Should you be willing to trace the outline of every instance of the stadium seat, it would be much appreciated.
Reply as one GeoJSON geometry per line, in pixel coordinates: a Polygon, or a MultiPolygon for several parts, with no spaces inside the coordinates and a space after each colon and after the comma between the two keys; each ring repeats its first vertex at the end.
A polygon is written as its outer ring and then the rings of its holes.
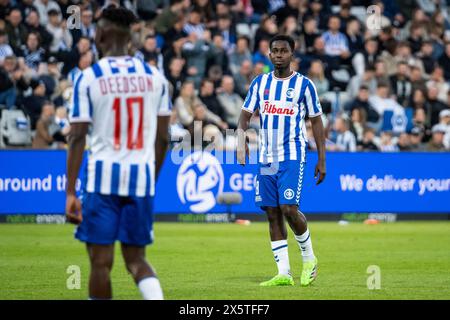
{"type": "Polygon", "coordinates": [[[29,117],[25,115],[22,110],[2,110],[1,114],[0,125],[0,148],[10,146],[30,146],[32,143],[32,137],[29,117]]]}

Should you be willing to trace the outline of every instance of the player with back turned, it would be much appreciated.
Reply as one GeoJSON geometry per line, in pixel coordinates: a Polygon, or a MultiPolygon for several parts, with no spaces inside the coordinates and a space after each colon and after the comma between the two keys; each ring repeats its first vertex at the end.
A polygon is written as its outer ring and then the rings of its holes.
{"type": "Polygon", "coordinates": [[[89,285],[89,298],[94,299],[112,299],[110,274],[113,263],[115,241],[120,241],[123,256],[127,269],[134,279],[144,299],[150,300],[163,299],[162,289],[154,271],[145,258],[145,246],[153,242],[153,198],[155,191],[155,183],[168,146],[168,125],[172,107],[170,102],[168,82],[156,68],[128,55],[128,47],[131,37],[130,26],[136,19],[133,13],[127,9],[111,6],[103,10],[97,25],[95,43],[102,57],[97,63],[83,71],[74,84],[73,101],[70,110],[71,131],[69,141],[67,167],[68,179],[66,205],[66,216],[68,221],[79,225],[76,230],[75,237],[86,244],[91,266],[89,285]],[[86,183],[83,189],[81,202],[75,195],[75,184],[82,160],[89,126],[90,130],[90,149],[86,172],[86,183]]]}
{"type": "Polygon", "coordinates": [[[251,116],[258,108],[260,116],[259,151],[259,165],[255,188],[255,201],[266,213],[268,217],[272,251],[278,268],[278,274],[271,279],[260,284],[262,286],[272,286],[295,285],[291,274],[288,253],[286,219],[301,250],[303,261],[303,267],[300,281],[302,286],[307,286],[317,277],[318,263],[313,251],[311,239],[305,216],[299,211],[299,204],[306,158],[306,133],[305,118],[307,114],[312,124],[313,134],[318,148],[318,162],[315,168],[316,185],[325,179],[325,149],[321,107],[314,84],[306,77],[290,69],[295,43],[290,36],[278,35],[270,40],[270,58],[275,71],[260,75],[253,80],[241,111],[238,127],[238,142],[237,157],[240,164],[245,165],[248,148],[245,135],[251,116]]]}

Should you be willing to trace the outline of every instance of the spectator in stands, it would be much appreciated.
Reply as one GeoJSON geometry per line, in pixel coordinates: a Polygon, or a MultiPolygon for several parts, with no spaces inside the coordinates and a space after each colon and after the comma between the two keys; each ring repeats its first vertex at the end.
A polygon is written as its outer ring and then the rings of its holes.
{"type": "Polygon", "coordinates": [[[159,34],[164,34],[170,30],[181,16],[186,8],[185,0],[170,0],[170,5],[163,10],[156,18],[154,22],[156,30],[159,34]]]}
{"type": "Polygon", "coordinates": [[[145,37],[144,44],[135,54],[135,57],[139,58],[141,60],[147,62],[151,59],[155,59],[157,62],[156,64],[158,69],[164,74],[164,69],[163,67],[164,63],[163,56],[160,51],[160,50],[157,45],[157,41],[156,36],[150,34],[145,37]]]}
{"type": "Polygon", "coordinates": [[[196,32],[191,32],[189,36],[189,40],[183,45],[183,54],[186,58],[186,64],[188,79],[194,81],[195,87],[198,88],[200,84],[202,79],[206,73],[207,61],[211,58],[212,54],[211,45],[211,32],[208,30],[206,30],[200,39],[198,37],[196,32]]]}
{"type": "Polygon", "coordinates": [[[431,136],[431,128],[429,124],[427,122],[427,115],[425,109],[419,109],[421,108],[414,110],[413,125],[421,130],[422,137],[424,142],[428,141],[431,136]]]}
{"type": "Polygon", "coordinates": [[[213,28],[217,26],[217,22],[215,19],[215,14],[213,5],[212,1],[206,0],[194,0],[192,4],[194,9],[199,11],[204,20],[205,25],[209,28],[213,28]]]}
{"type": "Polygon", "coordinates": [[[41,114],[39,119],[36,125],[36,131],[32,146],[35,149],[46,149],[52,147],[53,143],[57,141],[64,142],[64,138],[62,134],[59,125],[55,121],[55,109],[52,103],[47,101],[43,105],[41,114]]]}
{"type": "Polygon", "coordinates": [[[323,4],[321,0],[311,0],[309,6],[309,10],[308,8],[307,16],[311,16],[317,23],[317,25],[320,31],[324,31],[327,27],[327,23],[329,16],[327,10],[327,9],[323,4]]]}
{"type": "Polygon", "coordinates": [[[376,143],[376,139],[375,130],[372,128],[368,127],[364,129],[363,139],[362,140],[358,145],[358,150],[363,151],[379,151],[379,149],[376,143]]]}
{"type": "Polygon", "coordinates": [[[336,144],[332,150],[341,151],[347,151],[352,152],[356,151],[356,140],[355,136],[349,129],[349,123],[348,119],[345,119],[341,116],[336,118],[334,125],[334,129],[337,133],[336,144]]]}
{"type": "Polygon", "coordinates": [[[424,41],[419,52],[415,55],[420,58],[424,67],[424,72],[425,70],[426,75],[430,75],[433,71],[437,63],[433,56],[433,45],[431,41],[424,41]]]}
{"type": "Polygon", "coordinates": [[[352,110],[351,115],[351,130],[352,132],[355,136],[357,143],[359,143],[363,140],[364,130],[365,126],[366,128],[366,118],[367,118],[365,110],[361,108],[356,108],[352,110]]]}
{"type": "Polygon", "coordinates": [[[169,69],[169,73],[167,74],[167,78],[170,84],[172,85],[173,89],[172,99],[175,100],[179,95],[182,85],[185,80],[185,74],[183,71],[183,69],[185,65],[185,61],[183,58],[175,57],[174,57],[170,63],[169,69]]]}
{"type": "Polygon", "coordinates": [[[443,125],[441,124],[437,124],[432,127],[431,133],[432,131],[432,136],[426,147],[425,151],[434,151],[432,152],[441,151],[445,151],[446,149],[444,143],[444,137],[447,132],[447,128],[443,125]]]}
{"type": "Polygon", "coordinates": [[[253,56],[252,61],[254,65],[261,63],[264,65],[264,71],[262,72],[266,73],[269,72],[273,70],[273,66],[268,56],[269,52],[269,40],[265,39],[261,39],[259,43],[258,51],[253,54],[253,56]]]}
{"type": "Polygon", "coordinates": [[[367,122],[371,123],[375,123],[379,120],[379,116],[377,112],[370,106],[369,101],[369,95],[370,97],[369,88],[364,85],[359,88],[357,97],[349,102],[345,107],[345,110],[349,110],[351,112],[356,109],[360,109],[365,113],[367,122]]]}
{"type": "Polygon", "coordinates": [[[413,93],[410,98],[412,98],[410,100],[409,107],[410,107],[415,110],[418,109],[426,109],[426,96],[424,91],[420,89],[415,89],[413,92],[413,93]]]}
{"type": "Polygon", "coordinates": [[[201,10],[195,9],[190,12],[188,17],[188,21],[185,25],[183,31],[190,36],[193,32],[195,34],[197,38],[202,38],[204,34],[205,30],[205,26],[202,22],[201,10]]]}
{"type": "Polygon", "coordinates": [[[425,91],[426,89],[426,81],[422,72],[419,67],[411,66],[410,69],[410,79],[412,86],[412,90],[414,91],[418,89],[425,91]]]}
{"type": "Polygon", "coordinates": [[[369,67],[365,69],[362,75],[356,75],[352,77],[347,87],[346,91],[349,98],[352,99],[356,98],[356,97],[360,91],[361,87],[365,87],[371,95],[376,92],[377,82],[375,75],[375,67],[369,67]]]}
{"type": "Polygon", "coordinates": [[[438,94],[437,99],[442,102],[446,104],[448,91],[450,90],[450,84],[445,81],[444,77],[444,73],[443,69],[439,66],[436,66],[433,71],[429,80],[426,84],[427,88],[431,88],[432,87],[437,88],[438,92],[438,94]]]}
{"type": "Polygon", "coordinates": [[[410,151],[423,151],[425,150],[425,146],[422,142],[423,138],[424,137],[422,128],[418,127],[414,127],[411,129],[410,138],[410,151]]]}
{"type": "Polygon", "coordinates": [[[48,12],[48,19],[49,23],[47,25],[47,31],[51,34],[53,38],[52,42],[50,46],[50,52],[56,53],[60,50],[69,50],[72,46],[73,40],[72,36],[70,32],[67,28],[67,24],[65,20],[61,20],[61,13],[57,10],[53,9],[48,12]]]}
{"type": "Polygon", "coordinates": [[[7,17],[7,21],[6,23],[5,30],[8,36],[9,44],[15,52],[19,52],[20,48],[26,43],[27,39],[28,32],[24,24],[22,24],[22,16],[21,11],[17,8],[12,8],[7,17]]]}
{"type": "Polygon", "coordinates": [[[317,21],[311,16],[305,16],[303,23],[303,28],[301,32],[300,39],[300,44],[301,50],[305,53],[309,53],[313,51],[314,43],[315,39],[320,36],[319,29],[318,31],[317,25],[317,21]]]}
{"type": "Polygon", "coordinates": [[[318,95],[320,98],[326,93],[329,91],[329,81],[326,79],[322,62],[319,60],[315,60],[311,62],[310,70],[309,68],[308,78],[313,81],[313,82],[316,87],[318,95]]]}
{"type": "Polygon", "coordinates": [[[244,36],[240,36],[237,40],[237,42],[236,46],[230,56],[229,63],[230,61],[230,71],[231,71],[233,75],[235,75],[239,74],[239,71],[242,64],[245,60],[252,60],[252,56],[250,52],[249,47],[250,41],[248,37],[244,36]]]}
{"type": "Polygon", "coordinates": [[[15,1],[18,2],[17,5],[17,6],[20,10],[22,14],[23,17],[27,17],[31,12],[32,11],[36,11],[36,9],[34,5],[33,4],[33,0],[22,0],[20,1],[15,1]]]}
{"type": "Polygon", "coordinates": [[[43,81],[46,89],[46,94],[49,98],[53,95],[61,77],[61,74],[57,59],[53,56],[50,56],[45,64],[41,64],[41,67],[39,73],[39,80],[43,81]]]}
{"type": "Polygon", "coordinates": [[[40,45],[40,35],[35,32],[30,32],[27,37],[26,45],[22,46],[19,54],[17,55],[23,58],[26,66],[29,70],[30,73],[34,76],[36,75],[40,64],[46,61],[46,53],[44,49],[40,45]]]}
{"type": "Polygon", "coordinates": [[[14,53],[11,47],[8,42],[8,37],[7,33],[3,30],[0,29],[0,66],[3,65],[3,62],[6,57],[14,55],[14,53]]]}
{"type": "Polygon", "coordinates": [[[95,26],[93,22],[93,13],[91,9],[87,7],[88,8],[84,8],[81,12],[81,23],[80,28],[74,28],[70,30],[71,35],[73,40],[73,43],[78,43],[79,39],[83,36],[88,38],[92,40],[95,38],[95,26]]]}
{"type": "Polygon", "coordinates": [[[42,46],[44,50],[49,51],[53,38],[52,34],[49,33],[45,27],[41,25],[39,14],[37,10],[33,8],[26,17],[26,24],[28,32],[35,32],[39,34],[41,39],[41,46],[42,46]]]}
{"type": "Polygon", "coordinates": [[[59,51],[57,55],[58,59],[64,63],[62,70],[62,75],[67,76],[70,71],[77,66],[81,56],[86,53],[91,49],[91,41],[85,37],[81,37],[77,44],[69,51],[59,51]]]}
{"type": "Polygon", "coordinates": [[[328,24],[328,30],[322,35],[325,45],[325,52],[328,56],[342,58],[340,59],[345,60],[350,57],[350,53],[348,45],[348,41],[345,35],[339,31],[341,24],[339,16],[330,16],[328,24]]]}
{"type": "Polygon", "coordinates": [[[409,66],[415,66],[419,68],[422,72],[426,72],[425,71],[422,61],[414,56],[412,54],[410,45],[406,42],[401,42],[397,47],[396,51],[395,60],[397,63],[401,61],[405,61],[409,66]]]}
{"type": "Polygon", "coordinates": [[[50,10],[55,10],[59,13],[61,13],[60,7],[59,6],[55,1],[51,0],[34,0],[33,5],[38,11],[39,13],[41,24],[45,27],[48,23],[49,17],[48,19],[48,14],[50,10]]]}
{"type": "MultiPolygon", "coordinates": [[[[24,66],[19,64],[17,57],[13,55],[11,56],[7,56],[4,60],[3,65],[0,69],[3,69],[4,73],[8,75],[9,80],[11,80],[14,86],[14,91],[15,97],[20,99],[24,91],[28,89],[28,82],[25,78],[24,66]]],[[[11,96],[10,96],[7,105],[12,107],[14,104],[11,96]]],[[[17,101],[15,105],[19,105],[21,101],[17,101]]],[[[7,95],[12,95],[12,89],[7,95]]],[[[8,80],[4,80],[7,82],[4,84],[7,84],[8,80]]]]}
{"type": "Polygon", "coordinates": [[[349,20],[348,21],[346,25],[345,34],[346,35],[350,53],[351,53],[352,58],[356,53],[361,51],[363,47],[363,38],[361,34],[361,26],[359,21],[356,17],[349,20]]]}
{"type": "Polygon", "coordinates": [[[221,67],[222,73],[226,73],[226,74],[230,73],[229,70],[229,60],[228,55],[226,51],[224,40],[222,33],[215,33],[213,36],[211,48],[211,55],[208,60],[207,65],[207,69],[214,65],[221,67]]]}
{"type": "MultiPolygon", "coordinates": [[[[377,112],[381,119],[385,120],[387,119],[383,119],[384,115],[386,111],[392,112],[393,116],[399,117],[403,117],[405,115],[404,108],[395,100],[389,97],[389,85],[384,82],[379,82],[377,86],[377,93],[374,95],[369,97],[369,105],[377,112]]],[[[399,131],[404,131],[406,124],[403,126],[395,129],[396,133],[399,131]]]]}
{"type": "Polygon", "coordinates": [[[236,36],[235,32],[232,27],[232,20],[230,16],[228,15],[221,15],[218,17],[217,24],[217,30],[215,30],[215,33],[220,33],[223,38],[223,46],[228,55],[231,53],[235,47],[236,43],[236,36]]]}
{"type": "Polygon", "coordinates": [[[439,59],[438,61],[439,65],[443,68],[444,72],[444,77],[448,83],[450,80],[450,39],[445,45],[445,50],[443,54],[439,59]]]}
{"type": "Polygon", "coordinates": [[[41,114],[43,105],[47,100],[45,89],[45,83],[36,79],[32,79],[30,82],[30,86],[32,90],[32,95],[29,96],[23,99],[23,107],[26,114],[30,116],[31,124],[31,129],[34,130],[36,129],[36,124],[41,114]]]}
{"type": "Polygon", "coordinates": [[[407,40],[410,43],[411,47],[412,53],[415,54],[420,51],[423,42],[425,37],[425,28],[420,24],[415,23],[417,24],[412,24],[410,28],[410,35],[407,40]]]}
{"type": "Polygon", "coordinates": [[[254,39],[254,47],[253,52],[257,52],[261,49],[260,44],[261,41],[264,40],[268,41],[269,40],[278,33],[278,28],[275,22],[271,17],[267,16],[265,16],[265,17],[261,19],[261,22],[259,27],[256,31],[254,39]]]}
{"type": "Polygon", "coordinates": [[[382,131],[380,135],[380,151],[385,152],[395,152],[399,151],[398,147],[393,141],[393,136],[391,131],[382,131]]]}
{"type": "Polygon", "coordinates": [[[407,133],[401,133],[398,138],[397,144],[396,145],[398,150],[401,151],[411,151],[412,148],[411,147],[410,135],[407,133]]]}
{"type": "Polygon", "coordinates": [[[300,0],[287,0],[286,2],[285,0],[285,5],[273,13],[274,17],[275,16],[278,27],[282,26],[287,18],[290,17],[295,17],[297,20],[300,14],[299,9],[300,0]]]}
{"type": "Polygon", "coordinates": [[[225,118],[224,108],[223,107],[217,98],[213,81],[207,79],[203,79],[201,84],[199,97],[201,101],[207,108],[209,110],[216,115],[220,117],[223,122],[225,118]]]}
{"type": "Polygon", "coordinates": [[[220,119],[220,117],[207,109],[201,102],[195,93],[195,89],[193,81],[185,81],[182,87],[180,92],[180,96],[175,100],[175,109],[177,113],[178,119],[183,126],[187,129],[191,131],[193,130],[193,123],[199,115],[203,115],[203,119],[200,119],[216,125],[222,129],[226,129],[227,127],[226,123],[220,119]],[[198,108],[205,108],[204,112],[201,110],[195,110],[198,108]]]}
{"type": "Polygon", "coordinates": [[[450,108],[448,109],[442,110],[439,115],[440,120],[439,123],[440,124],[446,128],[446,132],[444,136],[444,140],[443,143],[446,149],[450,150],[450,108]]]}
{"type": "Polygon", "coordinates": [[[405,107],[408,103],[411,96],[412,90],[412,85],[409,79],[410,70],[408,64],[404,61],[400,61],[397,66],[397,70],[396,74],[390,77],[390,81],[392,90],[397,99],[398,103],[405,107]]]}
{"type": "Polygon", "coordinates": [[[164,72],[166,75],[169,71],[169,67],[170,63],[174,58],[183,58],[183,46],[188,40],[187,34],[182,30],[183,22],[177,22],[174,27],[167,33],[164,39],[163,55],[164,61],[164,72]]]}
{"type": "Polygon", "coordinates": [[[252,67],[253,67],[251,60],[244,60],[241,64],[238,74],[234,75],[235,86],[235,90],[244,100],[246,96],[251,83],[254,78],[252,67]]]}
{"type": "Polygon", "coordinates": [[[427,123],[431,126],[433,126],[439,122],[439,113],[443,110],[448,108],[448,106],[444,103],[438,99],[439,90],[437,87],[430,85],[429,87],[428,85],[427,98],[427,105],[428,109],[426,110],[427,118],[427,123]]]}
{"type": "MultiPolygon", "coordinates": [[[[3,104],[7,109],[11,109],[15,106],[16,98],[16,92],[13,80],[10,77],[10,73],[2,66],[0,66],[0,109],[4,109],[3,108],[3,104]]],[[[1,114],[1,110],[0,111],[0,116],[1,114]]]]}
{"type": "Polygon", "coordinates": [[[243,99],[239,95],[234,92],[234,79],[230,76],[227,75],[222,78],[222,82],[219,90],[218,99],[224,109],[225,120],[228,125],[231,129],[237,128],[238,121],[240,114],[241,108],[243,104],[243,99]]]}
{"type": "Polygon", "coordinates": [[[295,16],[288,16],[284,21],[280,29],[280,33],[283,34],[288,35],[295,39],[298,39],[300,35],[299,26],[297,19],[295,16]]]}
{"type": "Polygon", "coordinates": [[[80,56],[78,64],[75,68],[70,71],[67,77],[67,78],[73,86],[74,85],[76,80],[83,70],[84,70],[91,66],[94,60],[93,52],[90,50],[80,56]]]}

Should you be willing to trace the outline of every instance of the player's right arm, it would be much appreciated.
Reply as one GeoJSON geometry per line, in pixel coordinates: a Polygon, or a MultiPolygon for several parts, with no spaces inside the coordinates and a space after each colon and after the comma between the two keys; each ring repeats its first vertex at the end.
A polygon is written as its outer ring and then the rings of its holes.
{"type": "Polygon", "coordinates": [[[68,222],[77,224],[81,223],[82,219],[81,205],[80,201],[76,196],[76,183],[83,157],[89,125],[92,120],[92,103],[89,97],[88,80],[84,72],[75,80],[74,91],[72,97],[72,102],[69,115],[69,119],[71,123],[71,127],[68,140],[67,169],[66,204],[66,217],[68,222]]]}
{"type": "Polygon", "coordinates": [[[254,111],[259,107],[259,86],[261,79],[261,75],[254,79],[250,86],[249,90],[243,105],[238,123],[237,134],[238,138],[237,149],[237,160],[240,165],[245,165],[246,161],[246,156],[249,156],[249,151],[246,136],[246,132],[249,126],[249,122],[252,116],[254,111]]]}
{"type": "Polygon", "coordinates": [[[83,157],[83,154],[86,142],[86,135],[88,131],[89,123],[73,123],[71,126],[68,145],[67,168],[67,176],[66,201],[66,217],[69,223],[80,224],[82,220],[81,204],[80,201],[76,196],[76,182],[83,157]]]}

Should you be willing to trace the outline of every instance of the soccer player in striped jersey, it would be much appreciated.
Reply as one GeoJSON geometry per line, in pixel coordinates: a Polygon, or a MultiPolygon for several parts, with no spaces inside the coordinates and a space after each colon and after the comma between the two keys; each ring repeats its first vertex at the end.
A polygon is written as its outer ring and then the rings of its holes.
{"type": "Polygon", "coordinates": [[[71,131],[69,141],[67,168],[68,179],[66,205],[66,216],[69,222],[79,224],[74,237],[86,243],[91,265],[89,293],[91,299],[112,299],[110,275],[113,261],[115,241],[120,241],[123,256],[127,268],[145,299],[163,299],[163,293],[155,272],[145,259],[145,246],[153,242],[153,223],[152,204],[156,180],[168,146],[168,126],[171,110],[168,82],[155,68],[126,54],[130,38],[130,26],[136,19],[132,12],[123,8],[108,7],[104,9],[98,23],[95,42],[103,57],[95,64],[84,70],[76,80],[74,86],[73,101],[70,111],[71,131]],[[75,194],[75,184],[79,171],[89,126],[90,130],[90,151],[87,163],[86,184],[83,189],[81,203],[75,194]]]}
{"type": "Polygon", "coordinates": [[[288,257],[286,220],[294,233],[302,254],[303,268],[300,281],[303,286],[309,285],[317,276],[317,259],[314,254],[305,216],[298,210],[306,158],[305,150],[307,142],[306,136],[305,115],[309,117],[318,149],[319,159],[315,169],[316,184],[321,183],[325,177],[325,149],[321,107],[314,84],[306,77],[290,69],[295,43],[290,36],[278,35],[270,40],[270,57],[275,71],[257,76],[252,83],[242,108],[238,126],[238,142],[237,157],[240,164],[245,165],[248,148],[245,136],[249,121],[255,111],[259,110],[260,118],[259,149],[259,166],[255,189],[255,201],[266,213],[268,217],[272,251],[278,268],[278,275],[260,285],[271,286],[294,285],[288,257]]]}

